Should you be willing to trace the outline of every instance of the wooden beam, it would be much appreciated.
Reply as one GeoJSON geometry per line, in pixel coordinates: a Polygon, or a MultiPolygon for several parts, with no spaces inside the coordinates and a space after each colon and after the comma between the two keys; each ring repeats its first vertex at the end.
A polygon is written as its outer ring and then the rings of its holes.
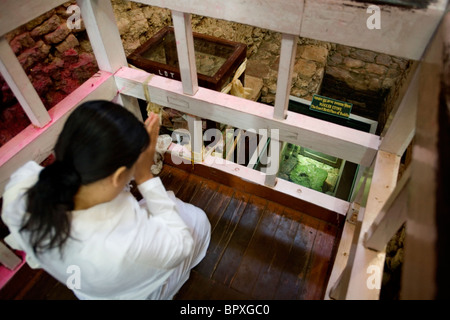
{"type": "Polygon", "coordinates": [[[406,221],[407,213],[408,209],[407,208],[409,189],[410,171],[409,167],[403,174],[395,189],[385,203],[380,213],[378,214],[373,223],[367,231],[364,237],[364,245],[366,248],[378,251],[383,251],[390,240],[406,221]]]}
{"type": "Polygon", "coordinates": [[[32,20],[58,6],[66,2],[68,0],[34,0],[26,1],[6,0],[0,1],[0,37],[11,31],[32,20]]]}
{"type": "MultiPolygon", "coordinates": [[[[448,119],[444,120],[439,117],[448,116],[448,106],[446,106],[445,88],[442,83],[447,79],[441,76],[444,69],[444,59],[448,59],[450,43],[448,32],[450,25],[450,14],[447,14],[435,37],[430,45],[422,62],[419,83],[418,105],[415,137],[412,156],[411,186],[409,196],[406,228],[404,261],[402,269],[402,285],[400,295],[401,299],[436,299],[439,286],[441,294],[448,295],[448,283],[438,283],[437,278],[438,262],[448,260],[448,251],[438,251],[441,247],[437,245],[438,229],[447,234],[448,225],[437,226],[437,217],[448,216],[448,211],[439,211],[438,202],[438,196],[445,184],[440,184],[441,176],[448,165],[448,159],[440,159],[441,155],[448,153],[448,144],[439,146],[439,139],[446,136],[440,136],[441,132],[448,132],[448,119]],[[440,108],[447,109],[447,113],[440,114],[440,108]],[[440,128],[447,122],[447,127],[440,128]],[[448,52],[445,58],[443,53],[448,52]]],[[[443,195],[448,203],[448,194],[443,195]]],[[[449,244],[444,241],[443,248],[449,244]]],[[[449,271],[444,269],[444,273],[449,271]]]]}
{"type": "Polygon", "coordinates": [[[420,60],[446,9],[447,0],[438,0],[429,4],[427,8],[412,10],[384,4],[378,5],[379,11],[380,29],[372,29],[368,27],[368,21],[373,14],[379,14],[372,11],[368,11],[369,3],[364,3],[348,0],[306,0],[303,15],[300,36],[323,41],[341,44],[414,60],[420,60]],[[409,36],[414,33],[413,39],[409,36]]]}
{"type": "Polygon", "coordinates": [[[33,125],[39,127],[43,127],[51,121],[51,119],[44,105],[32,84],[5,37],[1,36],[0,39],[0,72],[17,99],[33,125]]]}
{"type": "Polygon", "coordinates": [[[353,265],[359,238],[368,192],[370,188],[371,174],[371,170],[364,170],[364,174],[358,174],[355,189],[352,196],[352,200],[347,211],[344,225],[333,265],[324,298],[326,300],[334,299],[335,300],[342,300],[346,298],[350,276],[353,265]]]}
{"type": "MultiPolygon", "coordinates": [[[[363,132],[292,112],[288,112],[288,117],[284,120],[273,119],[273,107],[267,105],[200,87],[196,95],[192,96],[183,94],[181,83],[178,81],[154,75],[148,83],[151,101],[162,106],[168,106],[182,112],[221,123],[225,123],[244,130],[253,129],[257,131],[261,129],[279,129],[279,141],[284,141],[326,153],[367,167],[371,166],[379,145],[379,136],[363,132]]],[[[120,92],[141,99],[146,99],[142,85],[150,75],[144,71],[123,67],[115,75],[117,84],[120,92]]]]}
{"type": "Polygon", "coordinates": [[[303,0],[244,1],[236,0],[223,1],[207,0],[135,0],[137,2],[183,12],[241,23],[283,33],[370,50],[413,60],[420,60],[427,45],[438,24],[445,12],[447,0],[438,0],[430,3],[427,8],[410,10],[400,7],[385,4],[379,5],[380,29],[372,29],[368,27],[368,21],[373,13],[367,11],[369,4],[348,0],[303,0]],[[411,34],[416,35],[412,39],[411,34]]]}
{"type": "MultiPolygon", "coordinates": [[[[259,135],[259,142],[255,150],[251,156],[249,160],[249,162],[247,166],[248,168],[253,169],[254,167],[257,163],[258,159],[260,156],[262,157],[266,154],[262,152],[265,150],[266,145],[268,142],[268,136],[259,135]]],[[[264,163],[266,163],[265,160],[264,163]]]]}
{"type": "Polygon", "coordinates": [[[289,98],[291,90],[292,74],[295,60],[298,37],[296,36],[286,34],[282,34],[279,67],[278,71],[277,84],[274,108],[274,118],[277,119],[284,120],[287,116],[288,106],[289,102],[289,98]]]}
{"type": "Polygon", "coordinates": [[[400,157],[383,151],[379,151],[376,160],[371,185],[368,196],[367,203],[361,225],[361,230],[358,234],[358,241],[355,247],[355,252],[353,264],[351,270],[346,297],[345,298],[349,300],[378,300],[381,287],[381,282],[385,257],[385,251],[378,252],[365,248],[363,244],[364,235],[372,224],[385,203],[396,186],[398,172],[400,161],[400,157]]]}
{"type": "MultiPolygon", "coordinates": [[[[279,197],[285,196],[301,200],[318,207],[322,208],[337,214],[338,218],[335,217],[335,223],[340,223],[341,219],[346,213],[349,207],[349,203],[345,201],[315,190],[301,186],[279,178],[276,185],[272,188],[265,187],[265,174],[259,171],[235,163],[222,158],[211,156],[207,156],[202,163],[195,164],[195,170],[207,169],[209,175],[214,175],[214,171],[219,171],[235,177],[244,181],[248,183],[260,186],[268,193],[272,195],[275,194],[279,197]]],[[[167,153],[171,162],[182,167],[187,165],[192,168],[190,162],[183,158],[184,147],[172,143],[167,153]]],[[[254,189],[241,190],[247,192],[254,194],[254,189]]],[[[227,181],[218,181],[221,183],[228,184],[230,179],[226,178],[227,181]]],[[[258,196],[264,197],[263,194],[258,196]]],[[[321,217],[325,220],[327,218],[321,217]]]]}
{"type": "Polygon", "coordinates": [[[277,174],[279,170],[280,164],[280,155],[282,147],[282,143],[277,138],[272,135],[270,137],[268,160],[269,160],[268,167],[265,171],[265,177],[264,184],[268,187],[272,188],[276,185],[278,181],[277,174]]]}
{"type": "Polygon", "coordinates": [[[364,208],[361,208],[358,212],[358,214],[354,222],[350,223],[347,217],[345,222],[342,236],[343,236],[339,246],[335,262],[336,266],[333,267],[333,271],[330,277],[325,299],[342,300],[346,299],[348,292],[348,287],[350,280],[352,270],[354,266],[356,253],[358,245],[364,213],[364,208]],[[337,273],[338,269],[342,269],[342,273],[337,273]]]}
{"type": "Polygon", "coordinates": [[[261,1],[252,1],[230,0],[225,1],[207,0],[190,0],[186,1],[172,0],[134,0],[132,1],[154,6],[161,7],[176,11],[204,16],[236,22],[284,33],[297,35],[300,33],[301,19],[303,8],[303,0],[283,0],[261,1]]]}
{"type": "MultiPolygon", "coordinates": [[[[349,118],[350,119],[365,123],[370,126],[369,133],[374,134],[375,134],[377,129],[378,123],[377,121],[363,117],[350,113],[349,118]]],[[[290,100],[296,101],[309,107],[312,103],[312,101],[301,98],[294,96],[290,95],[290,100]]]]}
{"type": "Polygon", "coordinates": [[[68,116],[77,106],[85,101],[97,99],[101,99],[112,100],[117,94],[114,78],[110,73],[100,71],[75,90],[53,108],[49,110],[52,120],[51,125],[43,128],[36,128],[30,125],[0,148],[0,194],[2,194],[5,186],[8,181],[11,174],[28,161],[33,160],[39,163],[46,159],[52,152],[58,136],[68,116]]]}
{"type": "MultiPolygon", "coordinates": [[[[367,12],[368,4],[347,0],[280,0],[252,2],[233,0],[219,2],[214,0],[191,0],[187,1],[169,0],[133,0],[140,3],[166,8],[176,11],[232,21],[288,34],[366,49],[415,60],[420,60],[426,46],[443,15],[448,1],[440,0],[430,3],[427,8],[410,10],[388,5],[380,5],[380,14],[381,24],[380,29],[369,29],[366,24],[371,14],[367,12]],[[415,34],[414,39],[409,38],[409,34],[415,34]]],[[[64,0],[35,0],[24,3],[13,0],[3,0],[0,5],[0,36],[10,31],[65,2],[64,0]]],[[[89,21],[84,13],[83,18],[89,21]]]]}
{"type": "Polygon", "coordinates": [[[141,111],[140,112],[140,107],[138,102],[137,99],[129,96],[118,93],[117,95],[112,101],[116,103],[121,105],[134,114],[139,120],[143,121],[143,117],[141,111]]]}
{"type": "Polygon", "coordinates": [[[191,22],[191,14],[176,11],[172,11],[172,16],[176,41],[176,43],[181,80],[183,85],[183,92],[189,95],[193,95],[197,92],[198,88],[197,70],[196,67],[194,43],[191,22]]]}
{"type": "Polygon", "coordinates": [[[100,70],[113,73],[122,67],[128,65],[125,53],[123,47],[114,12],[110,1],[92,0],[77,0],[86,29],[94,53],[100,70]]]}
{"type": "Polygon", "coordinates": [[[327,288],[325,293],[324,300],[331,300],[329,299],[339,300],[344,299],[346,293],[346,285],[348,285],[348,278],[347,281],[344,277],[344,271],[351,266],[347,264],[349,260],[349,255],[352,251],[353,238],[356,232],[359,232],[360,226],[357,227],[356,223],[351,223],[346,219],[341,235],[333,266],[328,282],[327,288]],[[345,290],[345,291],[338,291],[339,286],[345,290]]]}

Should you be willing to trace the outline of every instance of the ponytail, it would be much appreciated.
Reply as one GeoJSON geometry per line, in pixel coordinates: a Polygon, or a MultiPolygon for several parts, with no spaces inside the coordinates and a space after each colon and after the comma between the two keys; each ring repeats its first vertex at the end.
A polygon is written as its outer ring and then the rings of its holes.
{"type": "Polygon", "coordinates": [[[59,248],[62,254],[62,248],[70,236],[71,212],[74,208],[74,198],[81,185],[85,185],[98,181],[111,175],[120,167],[125,166],[131,168],[142,152],[149,145],[149,136],[143,124],[129,111],[120,105],[104,100],[87,101],[75,109],[67,120],[55,146],[55,162],[44,168],[40,173],[38,182],[27,191],[27,212],[21,229],[29,232],[31,244],[35,253],[54,248],[59,248]]]}
{"type": "Polygon", "coordinates": [[[81,185],[81,178],[72,165],[59,161],[55,161],[41,171],[38,182],[31,188],[27,191],[27,211],[32,213],[24,224],[22,230],[27,229],[30,233],[30,242],[35,253],[50,249],[57,247],[61,248],[69,237],[70,233],[70,220],[68,213],[74,209],[74,197],[81,185]]]}

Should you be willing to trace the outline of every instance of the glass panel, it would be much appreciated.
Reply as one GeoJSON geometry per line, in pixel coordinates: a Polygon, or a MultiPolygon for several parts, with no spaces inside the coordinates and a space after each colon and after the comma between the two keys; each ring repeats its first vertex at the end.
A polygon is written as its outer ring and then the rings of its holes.
{"type": "MultiPolygon", "coordinates": [[[[214,76],[225,62],[231,55],[235,51],[233,47],[221,44],[201,38],[194,38],[194,44],[197,72],[210,77],[214,76]]],[[[175,43],[175,37],[172,32],[168,32],[160,43],[150,48],[142,53],[142,57],[146,59],[178,68],[178,61],[175,43]]]]}
{"type": "Polygon", "coordinates": [[[296,145],[286,143],[283,148],[281,155],[280,167],[278,177],[312,189],[332,195],[334,195],[340,171],[342,164],[342,160],[319,152],[296,145]]]}
{"type": "MultiPolygon", "coordinates": [[[[289,143],[284,142],[282,148],[280,155],[280,165],[277,177],[314,190],[345,200],[349,199],[358,167],[356,164],[307,148],[289,143]]],[[[270,138],[258,156],[257,162],[252,168],[265,173],[270,162],[267,155],[270,148],[270,138]]]]}

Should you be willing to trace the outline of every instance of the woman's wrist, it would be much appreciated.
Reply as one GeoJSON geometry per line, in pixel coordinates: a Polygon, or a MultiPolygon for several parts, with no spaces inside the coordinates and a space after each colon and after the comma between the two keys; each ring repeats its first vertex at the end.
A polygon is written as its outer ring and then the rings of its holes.
{"type": "Polygon", "coordinates": [[[149,172],[135,177],[135,181],[137,185],[139,185],[153,178],[155,178],[149,169],[149,172]]]}

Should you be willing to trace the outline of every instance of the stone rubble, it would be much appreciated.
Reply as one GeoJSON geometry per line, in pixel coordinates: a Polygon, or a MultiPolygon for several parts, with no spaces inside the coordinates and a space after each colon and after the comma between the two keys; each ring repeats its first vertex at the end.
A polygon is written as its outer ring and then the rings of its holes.
{"type": "MultiPolygon", "coordinates": [[[[409,61],[384,54],[311,39],[299,38],[292,78],[291,95],[311,101],[314,94],[319,94],[353,103],[353,113],[379,121],[379,131],[383,127],[389,113],[389,104],[393,98],[410,65],[409,61]]],[[[44,14],[6,35],[13,49],[47,107],[53,106],[98,70],[91,46],[83,23],[81,29],[68,29],[66,22],[71,15],[65,11],[68,6],[77,3],[73,0],[44,14]],[[33,68],[39,72],[32,72],[33,68]]],[[[231,22],[193,15],[192,20],[193,31],[247,44],[247,63],[246,74],[261,79],[263,83],[260,101],[269,104],[274,104],[275,98],[280,50],[281,34],[272,31],[231,22]]],[[[163,27],[172,24],[170,10],[145,5],[126,0],[111,0],[125,52],[128,55],[150,38],[163,27]]],[[[17,102],[4,81],[0,76],[0,87],[2,87],[2,110],[17,102]]],[[[0,146],[5,139],[0,138],[0,146]]]]}
{"type": "MultiPolygon", "coordinates": [[[[98,71],[98,67],[83,24],[80,29],[69,29],[66,22],[70,15],[66,12],[68,6],[77,2],[70,1],[42,15],[5,35],[18,59],[31,81],[38,94],[41,98],[46,108],[50,109],[98,71]]],[[[0,147],[31,123],[1,75],[0,76],[0,99],[1,103],[0,112],[0,147]]]]}

